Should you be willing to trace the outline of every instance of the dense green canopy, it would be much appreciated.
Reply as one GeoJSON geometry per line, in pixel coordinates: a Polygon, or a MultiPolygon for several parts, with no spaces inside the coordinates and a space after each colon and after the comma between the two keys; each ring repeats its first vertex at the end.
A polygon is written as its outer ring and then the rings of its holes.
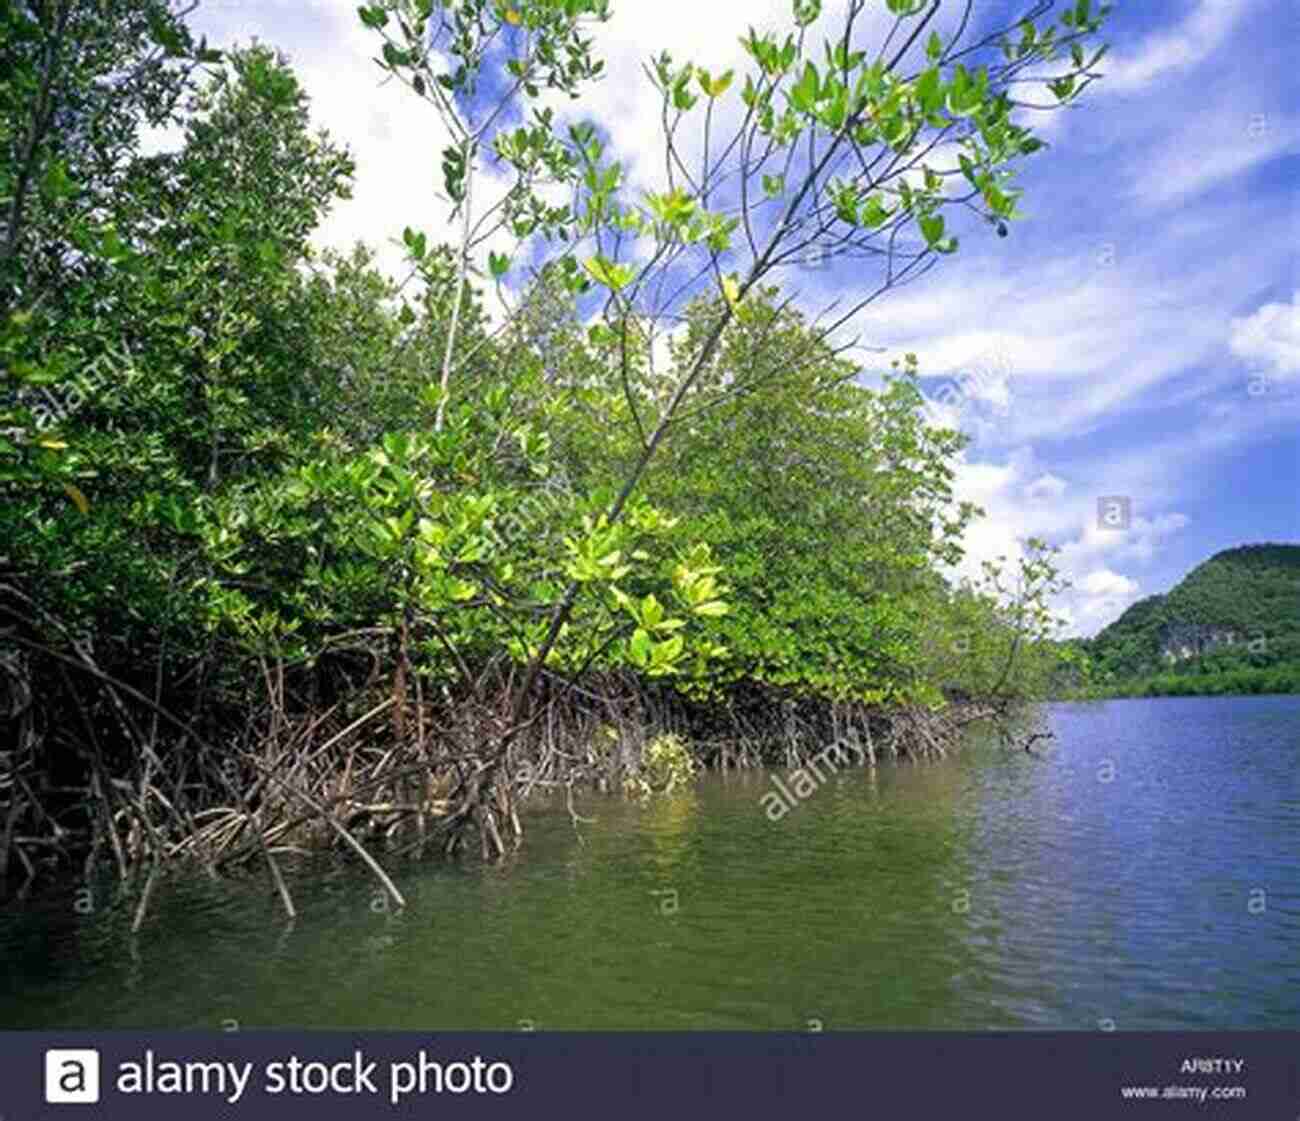
{"type": "Polygon", "coordinates": [[[1086,674],[1070,674],[1071,685],[1102,692],[1164,694],[1288,692],[1300,689],[1300,545],[1260,544],[1227,549],[1199,565],[1167,593],[1141,599],[1092,639],[1070,644],[1086,674]]]}
{"type": "MultiPolygon", "coordinates": [[[[585,262],[564,249],[532,271],[493,251],[485,271],[469,267],[476,226],[455,246],[406,228],[410,279],[383,275],[371,246],[320,254],[310,241],[333,203],[349,196],[354,161],[336,140],[311,130],[308,101],[287,59],[267,46],[211,52],[161,0],[8,6],[0,39],[0,197],[0,667],[14,703],[0,708],[0,729],[17,731],[28,781],[17,815],[52,822],[35,789],[55,777],[88,784],[75,812],[136,821],[133,836],[157,838],[146,793],[115,811],[116,781],[144,793],[164,771],[172,785],[158,803],[197,845],[186,805],[225,755],[218,807],[239,805],[294,720],[295,752],[337,714],[392,711],[392,733],[401,747],[414,720],[417,756],[428,771],[425,725],[437,715],[474,725],[447,766],[473,756],[485,791],[509,763],[511,738],[543,697],[610,705],[630,694],[725,705],[739,691],[801,703],[940,707],[956,696],[1001,705],[1042,692],[1055,574],[1047,548],[1031,541],[1019,572],[963,584],[951,578],[975,509],[955,501],[951,485],[964,437],[926,424],[914,357],[877,372],[845,362],[823,325],[764,283],[784,226],[743,279],[717,269],[742,223],[677,187],[633,207],[619,200],[623,177],[592,124],[558,133],[552,113],[535,107],[527,127],[472,102],[495,35],[526,23],[534,55],[509,61],[519,99],[579,89],[601,73],[582,22],[609,16],[602,0],[462,12],[424,4],[415,29],[380,3],[360,18],[386,37],[381,64],[442,110],[459,139],[443,154],[445,197],[468,215],[477,160],[490,154],[515,183],[493,216],[519,240],[596,241],[585,262]],[[675,279],[690,252],[712,255],[712,270],[667,331],[635,301],[643,281],[613,246],[625,237],[654,238],[675,279]],[[434,76],[418,42],[433,18],[461,68],[434,76]],[[178,124],[177,150],[141,155],[139,125],[178,124]],[[495,322],[484,307],[508,277],[516,314],[495,322]],[[577,194],[574,206],[545,201],[556,184],[577,194]]],[[[1082,3],[1051,33],[998,43],[995,74],[930,36],[924,80],[908,81],[856,51],[805,66],[783,118],[772,108],[796,47],[756,37],[746,45],[764,77],[743,90],[755,137],[777,150],[823,129],[849,148],[918,153],[923,130],[963,129],[965,204],[1000,222],[1017,216],[1009,164],[1043,147],[1010,118],[1013,75],[1070,42],[1079,76],[1090,72],[1078,45],[1100,22],[1082,3]]],[[[869,196],[815,169],[806,189],[765,176],[764,191],[804,222],[842,223],[841,247],[918,231],[898,275],[957,250],[938,211],[953,200],[931,168],[911,177],[869,196]]],[[[656,77],[677,118],[726,94],[732,78],[679,68],[663,56],[656,77]]],[[[331,764],[314,761],[316,792],[336,789],[331,764]]],[[[801,30],[818,14],[796,5],[801,30]]]]}

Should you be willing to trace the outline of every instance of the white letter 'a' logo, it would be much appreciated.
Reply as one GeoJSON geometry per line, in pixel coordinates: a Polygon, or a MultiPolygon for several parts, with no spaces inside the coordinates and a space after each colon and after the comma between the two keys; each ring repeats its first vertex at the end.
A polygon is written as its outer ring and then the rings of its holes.
{"type": "Polygon", "coordinates": [[[100,1102],[100,1054],[92,1049],[71,1050],[48,1050],[45,1055],[45,1099],[47,1103],[55,1104],[76,1103],[92,1104],[100,1102]]]}

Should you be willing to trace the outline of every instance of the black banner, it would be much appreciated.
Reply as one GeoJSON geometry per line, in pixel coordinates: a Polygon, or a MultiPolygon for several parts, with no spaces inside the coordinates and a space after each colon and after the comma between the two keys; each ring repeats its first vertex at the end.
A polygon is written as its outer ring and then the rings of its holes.
{"type": "Polygon", "coordinates": [[[535,1111],[539,1118],[683,1121],[720,1108],[719,1118],[860,1117],[923,1119],[942,1117],[1050,1118],[1054,1121],[1183,1118],[1300,1120],[1300,1032],[1200,1033],[814,1033],[798,1034],[378,1033],[270,1032],[0,1032],[0,1121],[80,1118],[183,1121],[272,1118],[276,1121],[426,1117],[507,1118],[535,1111]]]}

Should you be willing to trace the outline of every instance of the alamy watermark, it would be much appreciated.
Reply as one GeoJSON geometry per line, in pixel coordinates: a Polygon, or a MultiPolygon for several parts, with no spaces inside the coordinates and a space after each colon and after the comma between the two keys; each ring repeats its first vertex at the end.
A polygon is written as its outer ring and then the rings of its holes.
{"type": "Polygon", "coordinates": [[[961,413],[974,403],[979,403],[1000,418],[1010,414],[1010,384],[1013,372],[1013,365],[1007,354],[992,349],[980,355],[962,372],[954,377],[946,378],[941,386],[933,392],[923,392],[924,403],[923,408],[929,422],[936,427],[945,426],[952,413],[961,413]]]}
{"type": "MultiPolygon", "coordinates": [[[[134,359],[125,345],[118,347],[109,344],[108,349],[77,374],[55,386],[19,389],[15,395],[15,404],[31,411],[32,425],[38,435],[62,425],[88,403],[110,400],[114,390],[134,368],[134,359]]],[[[0,433],[19,443],[30,438],[30,429],[25,427],[10,427],[0,433]]]]}
{"type": "Polygon", "coordinates": [[[760,802],[769,821],[778,821],[784,818],[791,810],[817,792],[841,767],[846,769],[853,765],[847,757],[850,752],[857,756],[857,766],[863,766],[868,762],[865,750],[855,742],[840,740],[831,744],[790,775],[789,786],[774,772],[769,778],[773,788],[761,795],[760,802]],[[824,775],[818,764],[826,767],[829,773],[824,775]]]}
{"type": "Polygon", "coordinates": [[[1101,530],[1129,530],[1132,524],[1133,504],[1130,496],[1102,496],[1097,499],[1097,527],[1101,530]]]}

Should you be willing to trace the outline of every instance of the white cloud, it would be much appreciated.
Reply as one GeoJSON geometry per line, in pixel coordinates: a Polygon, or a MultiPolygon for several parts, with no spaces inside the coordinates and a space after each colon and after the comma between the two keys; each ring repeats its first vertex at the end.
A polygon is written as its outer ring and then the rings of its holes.
{"type": "Polygon", "coordinates": [[[1075,635],[1092,634],[1114,620],[1129,606],[1141,596],[1138,582],[1108,568],[1102,567],[1091,571],[1066,594],[1063,610],[1059,610],[1067,619],[1067,633],[1075,635]]]}
{"type": "Polygon", "coordinates": [[[1154,32],[1126,47],[1124,36],[1099,65],[1103,78],[1089,87],[1080,104],[1034,122],[1040,138],[1059,143],[1071,157],[1107,160],[1119,153],[1134,156],[1126,169],[1131,197],[1150,208],[1162,208],[1232,179],[1261,164],[1298,149],[1300,127],[1282,83],[1261,80],[1260,74],[1219,61],[1229,49],[1228,40],[1253,0],[1200,0],[1177,27],[1154,32]],[[1185,110],[1188,102],[1198,105],[1194,115],[1185,110]]]}
{"type": "Polygon", "coordinates": [[[1090,572],[1078,585],[1081,591],[1090,597],[1107,596],[1112,598],[1135,595],[1140,586],[1133,580],[1107,568],[1101,568],[1090,572]]]}
{"type": "Polygon", "coordinates": [[[1190,523],[1186,515],[1172,511],[1149,513],[1136,509],[1128,530],[1103,530],[1098,523],[1097,496],[1106,492],[1104,478],[1065,478],[1045,468],[1034,448],[1021,446],[999,463],[977,462],[964,455],[957,463],[953,489],[958,500],[974,502],[987,513],[970,527],[965,540],[966,556],[953,575],[977,579],[983,562],[1004,558],[1009,573],[1026,554],[1025,543],[1034,536],[1058,546],[1057,566],[1071,586],[1051,604],[1052,610],[1066,620],[1066,634],[1090,634],[1119,616],[1141,593],[1139,580],[1121,571],[1121,566],[1148,564],[1168,541],[1190,523]]]}
{"type": "Polygon", "coordinates": [[[1229,345],[1233,353],[1244,360],[1282,379],[1300,375],[1300,289],[1293,294],[1291,303],[1271,303],[1263,305],[1251,315],[1231,320],[1229,345]]]}
{"type": "Polygon", "coordinates": [[[1062,545],[1062,560],[1076,576],[1102,560],[1148,562],[1154,557],[1163,543],[1190,523],[1188,516],[1175,512],[1165,513],[1150,518],[1134,513],[1130,526],[1123,530],[1104,528],[1099,524],[1094,498],[1085,511],[1086,516],[1078,536],[1062,545]]]}
{"type": "MultiPolygon", "coordinates": [[[[209,0],[195,14],[190,22],[216,46],[224,47],[256,37],[288,54],[296,75],[310,99],[313,127],[327,128],[336,144],[346,145],[356,162],[351,199],[336,201],[313,237],[314,245],[348,252],[357,240],[375,249],[379,268],[400,281],[407,281],[412,269],[399,239],[406,225],[426,232],[431,244],[460,242],[460,218],[452,219],[448,202],[437,194],[442,189],[441,153],[451,140],[433,107],[375,64],[382,42],[378,34],[362,26],[352,0],[209,0]]],[[[480,159],[474,182],[474,216],[481,216],[502,198],[509,185],[505,177],[480,159]]],[[[517,242],[501,230],[476,247],[475,257],[482,266],[490,251],[513,254],[517,242]]],[[[496,322],[505,311],[492,286],[486,284],[484,306],[490,322],[496,322]]],[[[157,136],[150,141],[157,147],[169,138],[157,136]]]]}
{"type": "MultiPolygon", "coordinates": [[[[652,57],[668,50],[678,66],[690,60],[717,73],[732,66],[742,73],[747,58],[738,40],[750,24],[761,30],[789,24],[789,0],[748,0],[743,6],[687,0],[644,1],[612,5],[612,19],[592,30],[597,54],[606,61],[607,77],[590,88],[570,114],[617,125],[615,156],[624,161],[628,178],[636,185],[648,188],[661,186],[666,173],[663,147],[660,98],[643,69],[652,57]]],[[[727,117],[715,121],[719,136],[726,133],[727,117]]],[[[689,167],[697,152],[689,149],[683,153],[689,167]]],[[[723,104],[739,106],[733,92],[723,104]]],[[[696,130],[686,131],[693,138],[696,130]]]]}
{"type": "Polygon", "coordinates": [[[1060,498],[1066,492],[1067,484],[1065,480],[1050,473],[1044,473],[1025,487],[1024,493],[1026,498],[1031,501],[1048,501],[1060,498]]]}
{"type": "Polygon", "coordinates": [[[938,403],[947,409],[940,419],[979,428],[981,442],[1004,447],[1075,435],[1115,420],[1127,406],[1221,348],[1229,317],[1222,308],[1224,273],[1185,272],[1171,278],[1163,271],[1161,258],[1145,257],[1103,269],[1090,256],[1066,255],[1026,261],[1012,273],[991,276],[987,260],[956,261],[948,272],[928,279],[923,288],[891,292],[888,304],[864,316],[864,332],[871,341],[887,343],[892,352],[915,351],[924,377],[955,377],[958,391],[942,394],[938,403]]]}
{"type": "Polygon", "coordinates": [[[1197,115],[1195,121],[1177,129],[1136,168],[1131,193],[1147,206],[1157,207],[1188,198],[1298,149],[1300,126],[1296,117],[1279,111],[1263,112],[1240,103],[1197,115]]]}
{"type": "Polygon", "coordinates": [[[1154,34],[1141,41],[1136,50],[1112,52],[1102,67],[1107,77],[1098,87],[1104,92],[1122,93],[1144,88],[1175,71],[1190,69],[1209,57],[1225,39],[1248,6],[1247,0],[1201,0],[1193,12],[1175,29],[1154,34]]]}

